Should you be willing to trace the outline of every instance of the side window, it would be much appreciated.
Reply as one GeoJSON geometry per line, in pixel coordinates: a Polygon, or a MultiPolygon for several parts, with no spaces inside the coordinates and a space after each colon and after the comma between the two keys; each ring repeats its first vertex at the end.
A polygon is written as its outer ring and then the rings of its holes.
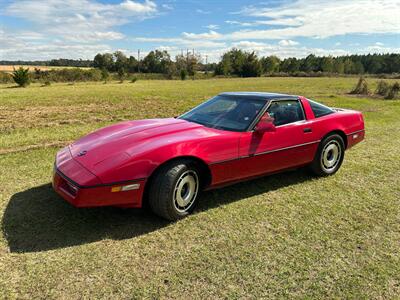
{"type": "Polygon", "coordinates": [[[277,126],[295,122],[300,121],[305,119],[303,109],[300,102],[297,100],[283,100],[279,101],[273,101],[268,109],[269,115],[274,118],[274,122],[275,126],[277,126]]]}
{"type": "Polygon", "coordinates": [[[324,116],[330,114],[335,112],[330,108],[326,106],[319,103],[315,102],[311,100],[308,100],[315,117],[316,118],[324,116]]]}

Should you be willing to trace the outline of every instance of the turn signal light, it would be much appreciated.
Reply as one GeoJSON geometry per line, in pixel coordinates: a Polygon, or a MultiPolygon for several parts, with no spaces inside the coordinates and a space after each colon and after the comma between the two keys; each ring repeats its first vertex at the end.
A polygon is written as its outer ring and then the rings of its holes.
{"type": "Polygon", "coordinates": [[[132,184],[121,186],[115,186],[111,188],[111,192],[119,192],[123,191],[136,190],[140,188],[140,184],[136,183],[137,184],[132,184]]]}

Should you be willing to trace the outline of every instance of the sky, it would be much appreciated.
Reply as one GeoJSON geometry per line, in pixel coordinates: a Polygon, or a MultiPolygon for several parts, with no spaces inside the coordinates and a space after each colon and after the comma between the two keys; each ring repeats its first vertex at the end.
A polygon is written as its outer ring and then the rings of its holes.
{"type": "Polygon", "coordinates": [[[189,49],[201,55],[203,61],[216,62],[224,52],[234,47],[249,51],[254,51],[261,56],[276,55],[281,58],[292,57],[304,57],[312,53],[316,55],[334,55],[400,52],[400,0],[329,0],[282,0],[257,1],[241,0],[62,0],[40,1],[36,0],[0,0],[0,60],[45,60],[57,58],[86,59],[93,59],[95,54],[120,50],[127,54],[136,56],[139,48],[142,56],[154,49],[168,50],[172,57],[189,49]]]}

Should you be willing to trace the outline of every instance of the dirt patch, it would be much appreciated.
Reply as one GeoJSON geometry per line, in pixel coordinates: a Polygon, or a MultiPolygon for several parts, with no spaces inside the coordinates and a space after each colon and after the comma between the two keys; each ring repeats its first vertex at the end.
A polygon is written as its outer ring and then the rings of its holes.
{"type": "Polygon", "coordinates": [[[73,142],[71,141],[60,141],[56,142],[42,144],[32,145],[14,148],[6,149],[0,149],[0,155],[22,152],[27,151],[44,148],[57,147],[62,147],[71,143],[73,142]]]}

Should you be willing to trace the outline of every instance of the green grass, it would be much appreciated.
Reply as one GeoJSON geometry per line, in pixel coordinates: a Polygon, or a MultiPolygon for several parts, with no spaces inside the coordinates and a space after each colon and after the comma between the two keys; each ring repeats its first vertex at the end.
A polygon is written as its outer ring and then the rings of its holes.
{"type": "MultiPolygon", "coordinates": [[[[48,87],[33,85],[25,89],[0,86],[0,215],[2,227],[0,234],[0,298],[183,298],[288,298],[399,298],[400,292],[400,102],[350,96],[346,94],[357,82],[357,78],[253,78],[249,79],[224,79],[193,81],[142,81],[120,84],[83,83],[74,85],[54,84],[48,87]],[[305,95],[332,106],[363,110],[366,122],[366,140],[346,153],[345,161],[340,171],[334,176],[318,179],[301,170],[258,179],[202,194],[195,214],[179,222],[169,223],[141,210],[123,210],[112,208],[76,209],[67,204],[53,192],[49,184],[55,152],[63,145],[97,128],[123,120],[177,115],[219,92],[232,90],[271,91],[305,95]]],[[[373,91],[376,79],[368,79],[373,91]]]]}

